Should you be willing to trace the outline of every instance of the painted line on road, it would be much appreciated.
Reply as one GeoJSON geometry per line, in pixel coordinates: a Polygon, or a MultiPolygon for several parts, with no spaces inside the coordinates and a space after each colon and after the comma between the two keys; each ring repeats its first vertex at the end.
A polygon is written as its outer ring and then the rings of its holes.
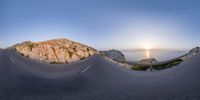
{"type": "Polygon", "coordinates": [[[91,66],[91,64],[89,65],[84,69],[80,72],[83,73],[87,71],[91,66]]]}
{"type": "Polygon", "coordinates": [[[9,59],[15,64],[15,60],[12,58],[9,59]]]}

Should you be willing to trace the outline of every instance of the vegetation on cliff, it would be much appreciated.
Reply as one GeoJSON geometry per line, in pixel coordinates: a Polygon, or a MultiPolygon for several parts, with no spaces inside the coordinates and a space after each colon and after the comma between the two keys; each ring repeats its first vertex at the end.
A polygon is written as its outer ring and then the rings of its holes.
{"type": "Polygon", "coordinates": [[[88,46],[66,39],[53,39],[55,40],[51,40],[40,42],[31,42],[29,41],[18,44],[14,46],[15,50],[19,53],[27,57],[28,58],[30,58],[42,61],[49,63],[54,64],[68,63],[76,61],[81,60],[90,56],[96,53],[96,50],[88,46]]]}

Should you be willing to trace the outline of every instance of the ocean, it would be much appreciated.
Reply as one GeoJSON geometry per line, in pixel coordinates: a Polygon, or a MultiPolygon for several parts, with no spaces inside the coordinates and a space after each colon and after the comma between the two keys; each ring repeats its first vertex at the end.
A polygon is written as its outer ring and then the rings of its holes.
{"type": "Polygon", "coordinates": [[[163,61],[171,59],[184,55],[184,54],[188,52],[185,50],[161,50],[157,49],[155,50],[127,50],[121,51],[125,56],[127,61],[138,61],[144,59],[150,58],[154,58],[158,60],[159,61],[163,61]]]}

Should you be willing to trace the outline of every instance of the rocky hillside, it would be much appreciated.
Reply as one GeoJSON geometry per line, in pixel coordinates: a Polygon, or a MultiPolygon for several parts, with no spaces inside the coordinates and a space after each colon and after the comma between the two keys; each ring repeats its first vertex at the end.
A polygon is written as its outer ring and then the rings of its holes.
{"type": "Polygon", "coordinates": [[[29,58],[30,58],[42,61],[49,63],[68,63],[80,60],[92,55],[96,53],[96,50],[88,46],[75,42],[72,41],[67,39],[53,39],[55,40],[51,40],[40,42],[33,42],[27,41],[16,45],[13,47],[17,50],[16,51],[25,56],[29,58]]]}

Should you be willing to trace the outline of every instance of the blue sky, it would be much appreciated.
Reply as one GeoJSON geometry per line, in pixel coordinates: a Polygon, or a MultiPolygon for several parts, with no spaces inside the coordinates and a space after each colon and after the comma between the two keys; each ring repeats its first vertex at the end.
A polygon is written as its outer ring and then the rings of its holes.
{"type": "Polygon", "coordinates": [[[152,48],[182,49],[189,49],[196,46],[200,46],[200,1],[198,0],[0,0],[0,47],[4,48],[13,45],[13,44],[27,40],[35,41],[39,41],[57,38],[66,38],[89,45],[97,49],[135,49],[142,48],[146,45],[148,45],[152,48]]]}

